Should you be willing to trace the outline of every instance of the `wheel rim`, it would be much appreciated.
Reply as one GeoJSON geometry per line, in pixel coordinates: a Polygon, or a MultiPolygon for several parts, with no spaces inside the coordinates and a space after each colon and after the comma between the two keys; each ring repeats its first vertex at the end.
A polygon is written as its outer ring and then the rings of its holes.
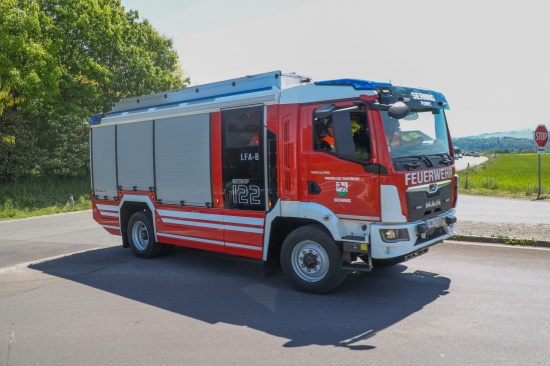
{"type": "Polygon", "coordinates": [[[134,223],[132,230],[132,237],[134,245],[139,251],[143,251],[147,248],[149,241],[149,234],[147,228],[143,222],[138,221],[134,223]]]}
{"type": "Polygon", "coordinates": [[[307,240],[299,243],[295,246],[292,252],[292,257],[291,259],[294,272],[302,279],[309,282],[316,282],[322,280],[326,275],[329,269],[329,260],[328,255],[322,246],[315,242],[307,240]]]}

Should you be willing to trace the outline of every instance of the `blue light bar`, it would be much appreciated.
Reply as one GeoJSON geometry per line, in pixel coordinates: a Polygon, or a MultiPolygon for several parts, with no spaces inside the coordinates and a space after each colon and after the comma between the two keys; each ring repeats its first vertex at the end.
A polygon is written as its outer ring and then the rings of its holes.
{"type": "Polygon", "coordinates": [[[90,125],[98,124],[100,123],[103,116],[103,114],[94,114],[89,122],[90,125]]]}
{"type": "Polygon", "coordinates": [[[354,89],[359,90],[375,90],[379,87],[392,87],[392,83],[383,83],[364,80],[354,79],[337,79],[335,80],[331,80],[315,82],[315,85],[321,85],[344,86],[353,86],[354,89]]]}

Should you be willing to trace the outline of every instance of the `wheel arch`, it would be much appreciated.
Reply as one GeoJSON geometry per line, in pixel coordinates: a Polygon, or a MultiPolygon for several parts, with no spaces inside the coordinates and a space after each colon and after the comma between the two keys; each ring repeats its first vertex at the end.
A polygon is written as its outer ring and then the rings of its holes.
{"type": "Polygon", "coordinates": [[[282,245],[287,236],[298,228],[310,225],[314,225],[318,227],[335,240],[334,237],[328,228],[320,222],[312,219],[291,217],[278,217],[272,221],[271,226],[268,250],[264,255],[264,261],[273,263],[279,265],[280,259],[280,253],[282,245]]]}
{"type": "Polygon", "coordinates": [[[150,220],[153,227],[155,239],[156,241],[157,237],[156,226],[154,214],[154,207],[150,201],[147,197],[139,196],[134,196],[129,199],[126,196],[122,201],[120,207],[120,226],[123,245],[125,248],[129,247],[128,236],[128,225],[129,221],[133,214],[141,211],[145,212],[150,220]]]}

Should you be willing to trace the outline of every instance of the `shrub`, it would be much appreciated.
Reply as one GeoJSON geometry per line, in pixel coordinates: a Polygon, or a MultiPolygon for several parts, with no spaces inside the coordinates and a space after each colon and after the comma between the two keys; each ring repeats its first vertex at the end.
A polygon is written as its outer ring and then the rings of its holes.
{"type": "Polygon", "coordinates": [[[89,142],[87,122],[85,119],[73,116],[62,116],[60,117],[48,118],[43,122],[44,126],[41,133],[40,142],[41,147],[44,153],[40,160],[41,170],[42,174],[49,176],[74,177],[84,177],[89,170],[89,142]]]}
{"type": "Polygon", "coordinates": [[[37,144],[37,138],[34,133],[34,129],[32,121],[20,114],[11,110],[5,110],[0,119],[0,182],[7,182],[27,175],[33,170],[40,159],[41,151],[37,144]]]}

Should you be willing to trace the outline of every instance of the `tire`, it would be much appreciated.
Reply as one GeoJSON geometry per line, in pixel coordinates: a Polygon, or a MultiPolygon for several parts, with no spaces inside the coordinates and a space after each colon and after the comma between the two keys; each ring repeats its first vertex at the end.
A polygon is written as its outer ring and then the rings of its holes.
{"type": "Polygon", "coordinates": [[[294,287],[303,292],[319,294],[330,292],[339,286],[347,278],[348,272],[341,269],[342,252],[330,235],[325,232],[317,225],[307,225],[299,228],[290,233],[284,241],[281,250],[281,266],[284,274],[292,283],[294,287]]]}
{"type": "Polygon", "coordinates": [[[155,239],[154,232],[149,216],[144,212],[136,212],[131,217],[128,223],[128,227],[127,232],[129,245],[136,256],[146,259],[154,258],[160,255],[163,249],[163,244],[158,243],[155,239]]]}

